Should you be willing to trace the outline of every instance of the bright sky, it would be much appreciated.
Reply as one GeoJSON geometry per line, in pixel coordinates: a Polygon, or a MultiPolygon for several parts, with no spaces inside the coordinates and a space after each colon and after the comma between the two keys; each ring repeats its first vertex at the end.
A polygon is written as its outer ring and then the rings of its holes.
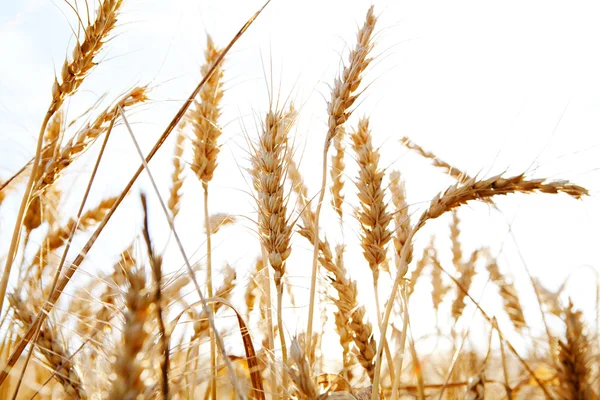
{"type": "MultiPolygon", "coordinates": [[[[254,217],[247,175],[246,135],[256,138],[256,127],[267,108],[270,89],[302,108],[295,139],[304,177],[314,195],[319,184],[320,154],[326,127],[325,101],[329,98],[329,87],[355,41],[355,33],[371,3],[379,17],[373,66],[367,69],[365,91],[349,125],[354,127],[359,116],[370,116],[375,143],[382,146],[382,165],[403,172],[413,213],[419,214],[428,199],[454,182],[400,146],[398,139],[405,135],[471,175],[489,176],[506,171],[513,174],[526,171],[530,177],[567,178],[590,189],[593,197],[578,202],[564,196],[512,196],[497,201],[501,213],[478,203],[461,209],[462,230],[466,251],[488,245],[499,257],[501,269],[511,272],[526,303],[526,316],[533,325],[540,321],[522,262],[553,289],[571,273],[575,274],[568,288],[576,303],[593,314],[595,275],[583,266],[598,268],[600,229],[600,52],[599,2],[519,1],[490,2],[472,1],[320,0],[298,1],[274,0],[226,58],[222,154],[211,190],[211,211],[254,217]]],[[[145,149],[149,149],[198,80],[207,32],[223,47],[245,21],[261,4],[261,0],[183,1],[127,0],[115,36],[102,54],[103,60],[68,107],[68,116],[75,118],[106,93],[105,105],[136,84],[150,83],[152,102],[140,108],[130,117],[135,133],[145,149]]],[[[35,140],[44,112],[48,105],[54,73],[60,71],[65,55],[70,55],[76,23],[73,11],[61,0],[4,1],[0,9],[0,177],[6,179],[33,155],[35,140]]],[[[101,238],[83,271],[93,273],[110,267],[116,255],[139,230],[139,200],[133,195],[101,238]]],[[[121,127],[113,138],[92,202],[118,193],[140,162],[129,137],[121,127]]],[[[225,229],[215,240],[217,262],[226,261],[247,272],[259,250],[251,222],[243,219],[236,227],[225,229]]],[[[200,260],[203,252],[201,187],[191,175],[184,186],[185,198],[177,225],[187,250],[194,253],[193,261],[200,260]]],[[[299,305],[305,306],[311,250],[302,238],[297,240],[287,273],[293,277],[299,305]]],[[[69,192],[65,214],[73,213],[90,167],[79,164],[66,177],[69,192]]],[[[164,193],[168,193],[173,141],[169,141],[151,165],[164,193]]],[[[352,266],[353,254],[360,255],[357,225],[348,222],[344,238],[349,245],[348,267],[359,280],[369,270],[363,262],[352,266]]],[[[444,217],[419,234],[421,246],[435,230],[441,255],[449,260],[448,218],[444,217]]],[[[0,238],[5,239],[12,227],[17,201],[4,203],[0,215],[0,238]]],[[[355,164],[349,156],[345,211],[349,216],[357,200],[351,180],[355,175],[355,164]]],[[[155,203],[153,223],[157,240],[164,244],[169,234],[163,215],[155,203]]],[[[342,237],[330,209],[324,215],[328,237],[335,242],[342,237]]],[[[416,294],[413,307],[424,310],[431,307],[426,290],[416,294]]],[[[486,296],[482,304],[494,313],[500,310],[496,295],[486,296]]],[[[169,248],[173,271],[182,265],[175,250],[169,248]]],[[[304,329],[304,321],[289,320],[290,333],[304,329]]],[[[417,330],[432,325],[427,317],[413,322],[417,330]]],[[[486,279],[475,282],[474,293],[479,294],[486,279]]],[[[368,298],[371,281],[364,285],[363,296],[368,298]]],[[[139,185],[150,191],[145,175],[139,185]]],[[[94,158],[93,150],[84,159],[94,158]]]]}

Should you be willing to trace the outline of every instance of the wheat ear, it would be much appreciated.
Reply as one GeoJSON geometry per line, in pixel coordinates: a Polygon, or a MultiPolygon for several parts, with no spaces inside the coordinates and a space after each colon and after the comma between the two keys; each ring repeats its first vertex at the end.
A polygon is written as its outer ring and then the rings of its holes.
{"type": "MultiPolygon", "coordinates": [[[[284,193],[285,174],[288,157],[288,135],[296,116],[295,110],[291,106],[289,112],[275,111],[271,110],[267,114],[257,143],[254,147],[252,155],[252,170],[256,195],[258,215],[258,230],[262,244],[267,254],[269,263],[274,271],[274,281],[277,292],[277,315],[282,352],[283,366],[287,365],[287,351],[282,316],[283,278],[286,261],[292,251],[290,243],[293,227],[287,212],[287,197],[284,193]]],[[[283,371],[284,389],[287,374],[283,371]]]]}
{"type": "MultiPolygon", "coordinates": [[[[461,316],[465,307],[466,293],[470,288],[473,279],[476,273],[476,263],[479,257],[480,251],[476,250],[472,254],[469,260],[466,262],[459,261],[460,265],[458,281],[460,285],[465,291],[461,290],[457,290],[457,294],[452,305],[452,315],[456,322],[461,316]]],[[[441,272],[441,269],[434,266],[434,270],[441,272]]]]}
{"type": "Polygon", "coordinates": [[[343,126],[338,129],[338,134],[334,136],[333,145],[336,152],[331,158],[331,167],[330,174],[332,181],[331,187],[332,199],[332,205],[342,222],[343,216],[343,212],[342,207],[344,199],[344,194],[342,193],[344,186],[344,182],[343,178],[345,166],[344,158],[345,154],[344,140],[345,132],[343,126]]]}
{"type": "Polygon", "coordinates": [[[297,338],[294,338],[290,346],[290,353],[291,359],[295,366],[295,369],[291,369],[289,373],[294,383],[299,390],[300,398],[311,400],[319,399],[318,389],[314,382],[309,364],[307,355],[304,353],[303,348],[300,344],[301,339],[297,338]]]}
{"type": "Polygon", "coordinates": [[[177,133],[172,163],[173,165],[173,171],[171,177],[171,185],[168,203],[168,207],[171,213],[174,220],[178,214],[180,209],[181,193],[181,189],[183,185],[184,177],[184,164],[182,161],[186,138],[183,132],[183,124],[181,124],[177,133]]]}
{"type": "Polygon", "coordinates": [[[498,287],[500,295],[503,301],[505,310],[514,326],[518,330],[522,330],[526,325],[522,307],[518,297],[516,289],[513,283],[504,276],[503,276],[498,267],[497,263],[494,261],[488,264],[487,269],[489,273],[491,281],[498,287]]]}
{"type": "MultiPolygon", "coordinates": [[[[209,225],[208,200],[208,183],[212,180],[217,164],[217,158],[220,150],[217,141],[221,134],[221,129],[218,124],[218,120],[221,114],[220,103],[223,96],[222,82],[223,74],[223,67],[219,64],[199,92],[198,99],[194,100],[194,108],[188,111],[188,120],[191,124],[193,133],[193,144],[194,156],[191,168],[202,183],[204,198],[204,209],[205,229],[207,237],[206,242],[206,248],[207,254],[206,259],[207,269],[206,276],[208,297],[213,297],[212,270],[212,254],[211,231],[209,225]]],[[[206,76],[220,55],[220,51],[215,45],[212,39],[208,34],[205,55],[205,62],[201,69],[201,75],[206,76]]],[[[210,384],[212,399],[215,400],[217,396],[216,379],[216,347],[212,331],[211,333],[211,357],[212,375],[210,384]]]]}
{"type": "MultiPolygon", "coordinates": [[[[368,118],[360,118],[357,130],[351,134],[352,145],[359,167],[359,173],[356,183],[360,205],[357,214],[362,230],[361,244],[364,256],[367,261],[372,272],[377,318],[379,324],[381,324],[381,318],[378,285],[378,281],[381,265],[386,260],[387,252],[387,246],[392,237],[392,233],[388,228],[393,216],[387,210],[382,183],[384,172],[379,166],[379,160],[380,156],[378,150],[373,147],[368,118]]],[[[385,349],[391,371],[391,376],[394,376],[391,353],[385,349]]]]}
{"type": "MultiPolygon", "coordinates": [[[[406,199],[406,195],[404,182],[401,178],[400,172],[396,171],[392,171],[389,176],[390,180],[389,186],[395,211],[393,215],[394,223],[394,231],[393,240],[395,252],[395,258],[394,258],[397,269],[398,267],[402,248],[406,245],[412,246],[411,242],[407,244],[408,233],[410,229],[410,221],[408,205],[406,199]]],[[[408,271],[400,271],[398,272],[404,275],[408,271]]],[[[410,252],[410,257],[412,257],[412,249],[410,252]]],[[[409,259],[407,265],[413,260],[409,259]]]]}
{"type": "Polygon", "coordinates": [[[377,19],[375,15],[373,5],[367,12],[364,24],[357,34],[357,45],[349,54],[349,63],[344,69],[340,77],[336,78],[331,93],[331,99],[327,104],[328,122],[328,130],[325,140],[322,158],[322,169],[321,186],[315,214],[315,228],[316,232],[314,236],[310,291],[309,296],[309,305],[306,338],[307,349],[311,348],[316,287],[316,281],[318,266],[318,243],[319,217],[326,189],[327,171],[327,153],[333,139],[339,133],[342,126],[348,119],[352,111],[352,107],[358,96],[356,92],[362,80],[362,74],[369,64],[371,60],[368,56],[373,46],[372,37],[377,19]]]}

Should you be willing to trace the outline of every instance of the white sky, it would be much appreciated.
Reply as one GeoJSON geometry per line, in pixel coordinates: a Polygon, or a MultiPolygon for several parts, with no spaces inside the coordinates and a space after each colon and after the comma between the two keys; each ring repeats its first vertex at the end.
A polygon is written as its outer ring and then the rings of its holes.
{"type": "MultiPolygon", "coordinates": [[[[582,266],[599,266],[600,204],[597,197],[600,187],[600,31],[598,2],[524,1],[485,2],[479,1],[298,1],[274,0],[230,53],[226,60],[222,155],[211,189],[211,211],[253,217],[253,205],[243,168],[247,166],[245,135],[255,137],[257,123],[266,110],[270,88],[302,108],[295,139],[304,177],[314,195],[319,183],[320,150],[326,129],[325,101],[329,98],[329,86],[354,42],[356,30],[372,2],[378,17],[374,65],[368,69],[364,95],[348,126],[355,126],[358,116],[370,116],[375,143],[382,146],[382,164],[403,173],[412,210],[418,213],[432,196],[454,182],[402,147],[397,139],[405,135],[470,174],[485,176],[526,171],[533,177],[568,178],[590,189],[593,197],[578,202],[564,196],[512,196],[497,201],[502,213],[476,203],[461,210],[465,251],[488,245],[499,256],[501,268],[514,274],[517,287],[526,300],[526,317],[534,325],[540,322],[522,261],[551,288],[557,287],[570,272],[576,274],[568,288],[578,305],[593,313],[595,276],[582,266]],[[273,82],[264,80],[273,70],[273,82]]],[[[137,136],[147,150],[198,81],[207,31],[223,47],[262,2],[252,0],[187,1],[127,0],[114,38],[102,54],[103,60],[68,107],[68,116],[75,118],[106,92],[105,105],[135,84],[152,84],[151,101],[130,116],[137,136]]],[[[6,179],[33,155],[35,137],[49,100],[53,76],[71,50],[76,20],[64,1],[24,0],[2,2],[0,13],[0,178],[6,179]]],[[[90,273],[109,267],[117,254],[139,230],[138,199],[132,195],[102,237],[83,270],[90,273]]],[[[139,162],[127,133],[120,128],[111,140],[110,149],[90,205],[102,197],[117,194],[139,162]]],[[[259,250],[251,223],[245,220],[236,227],[226,229],[215,240],[217,262],[225,260],[247,272],[259,250]]],[[[199,185],[191,175],[184,187],[186,195],[177,225],[194,262],[203,255],[201,221],[202,200],[199,185]]],[[[305,306],[311,249],[304,239],[297,240],[287,273],[293,277],[299,305],[305,306]]],[[[65,214],[73,214],[90,167],[79,164],[66,177],[70,191],[65,214]]],[[[354,277],[361,278],[368,267],[352,256],[360,254],[357,225],[348,222],[345,237],[350,252],[347,263],[354,277]]],[[[166,197],[168,189],[173,141],[169,140],[152,165],[166,197]]],[[[420,245],[435,231],[442,257],[449,259],[448,218],[433,222],[420,235],[420,245]]],[[[0,239],[12,229],[15,199],[4,204],[0,213],[0,239]]],[[[351,178],[355,176],[355,166],[350,154],[345,209],[348,216],[356,202],[351,178]]],[[[163,244],[169,233],[163,216],[155,204],[154,233],[163,244]]],[[[330,209],[325,212],[327,235],[335,242],[341,236],[330,209]]],[[[415,293],[415,308],[431,308],[427,292],[415,293]]],[[[499,309],[496,295],[488,295],[482,304],[494,313],[499,309]]],[[[430,326],[430,314],[412,322],[417,328],[430,326]]],[[[173,271],[181,266],[181,259],[169,247],[173,271]]],[[[368,304],[371,287],[369,279],[361,293],[368,304]]],[[[304,321],[297,330],[294,318],[289,318],[289,331],[304,330],[304,321]]],[[[139,184],[150,191],[145,176],[139,184]]],[[[476,281],[475,295],[485,281],[476,281]]]]}

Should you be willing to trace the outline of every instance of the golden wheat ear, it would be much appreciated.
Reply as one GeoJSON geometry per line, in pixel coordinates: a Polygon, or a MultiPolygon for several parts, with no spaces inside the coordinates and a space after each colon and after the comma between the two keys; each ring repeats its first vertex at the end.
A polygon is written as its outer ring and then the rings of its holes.
{"type": "Polygon", "coordinates": [[[374,13],[374,8],[372,5],[367,12],[364,24],[358,32],[357,37],[357,43],[354,49],[350,52],[348,65],[344,69],[339,77],[335,79],[331,93],[331,98],[327,105],[328,123],[328,129],[324,145],[322,159],[323,165],[322,169],[321,186],[314,216],[315,235],[313,245],[313,259],[312,264],[306,337],[306,343],[307,349],[311,347],[315,303],[316,285],[316,279],[318,267],[319,245],[318,241],[319,219],[322,204],[324,200],[327,182],[327,154],[332,141],[341,131],[343,125],[348,119],[352,112],[352,107],[358,97],[357,91],[361,83],[363,73],[371,61],[369,54],[373,47],[372,37],[377,19],[374,13]]]}

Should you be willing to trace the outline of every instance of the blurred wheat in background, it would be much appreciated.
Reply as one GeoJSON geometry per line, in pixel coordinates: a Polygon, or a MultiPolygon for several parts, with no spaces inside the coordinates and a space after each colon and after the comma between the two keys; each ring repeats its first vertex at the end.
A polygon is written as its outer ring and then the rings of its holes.
{"type": "MultiPolygon", "coordinates": [[[[569,200],[568,207],[579,208],[591,194],[575,180],[541,176],[532,170],[494,174],[460,169],[393,128],[386,133],[397,147],[379,145],[377,117],[360,110],[368,91],[370,67],[386,52],[375,52],[381,11],[369,6],[354,38],[347,37],[342,60],[324,96],[321,129],[311,128],[310,134],[319,144],[318,152],[303,152],[297,137],[304,106],[285,94],[265,72],[269,107],[254,114],[256,132],[245,126],[241,157],[232,166],[246,183],[233,193],[253,206],[245,216],[223,210],[225,180],[219,173],[227,129],[223,114],[224,101],[236,108],[236,99],[228,96],[228,59],[237,41],[258,24],[271,3],[253,13],[229,42],[220,43],[208,34],[204,49],[191,49],[201,60],[193,90],[187,89],[151,149],[135,118],[138,111],[150,110],[162,100],[153,98],[154,82],[141,82],[122,94],[105,87],[106,94],[89,103],[79,94],[105,59],[105,45],[119,41],[119,22],[128,0],[105,0],[72,10],[78,18],[70,51],[52,81],[42,88],[49,95],[32,158],[19,167],[0,170],[1,260],[0,301],[0,399],[215,399],[219,398],[306,399],[596,399],[600,398],[600,343],[596,303],[584,311],[575,306],[565,285],[552,290],[526,268],[527,285],[519,285],[497,243],[465,243],[470,227],[462,212],[500,213],[511,200],[525,196],[554,196],[569,200]],[[438,193],[424,202],[412,202],[410,174],[387,161],[402,150],[425,160],[449,183],[444,188],[426,180],[418,184],[438,193]],[[111,156],[111,139],[118,134],[128,142],[127,158],[137,165],[131,173],[111,156]],[[243,224],[255,240],[250,243],[224,232],[243,224]],[[112,196],[98,181],[110,162],[112,196]],[[95,250],[114,262],[100,266],[91,256],[95,250]],[[490,311],[482,300],[483,293],[501,305],[490,311]],[[315,181],[313,165],[319,165],[320,188],[306,183],[315,181]],[[109,228],[121,219],[134,222],[117,230],[109,228]],[[421,331],[423,316],[431,316],[429,332],[421,331]],[[519,287],[530,291],[527,295],[534,306],[526,306],[519,287]],[[193,219],[183,215],[186,208],[197,210],[193,219]],[[77,186],[69,174],[77,168],[77,186]],[[199,192],[185,189],[200,184],[199,192]],[[142,189],[136,181],[151,182],[142,189]]],[[[12,151],[2,146],[0,157],[12,151]]]]}

